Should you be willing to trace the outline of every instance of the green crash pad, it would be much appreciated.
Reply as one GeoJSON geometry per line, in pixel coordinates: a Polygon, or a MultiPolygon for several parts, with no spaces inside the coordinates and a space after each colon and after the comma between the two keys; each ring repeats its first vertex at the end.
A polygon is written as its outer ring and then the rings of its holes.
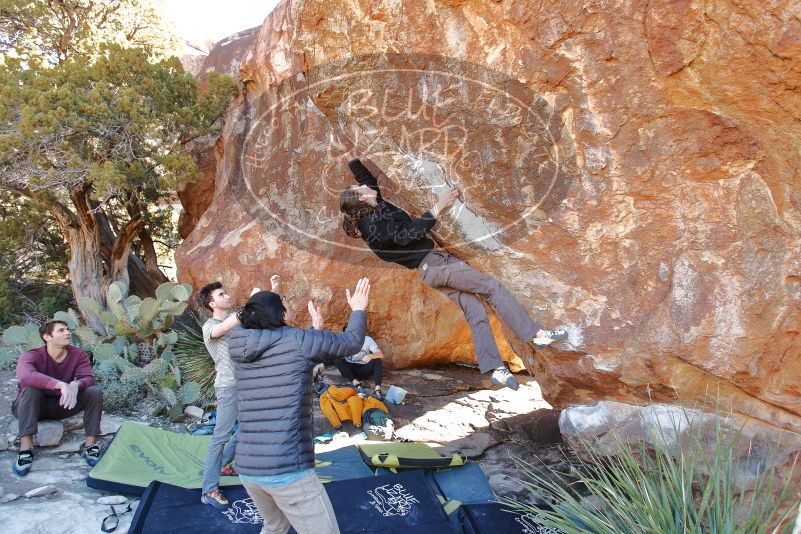
{"type": "Polygon", "coordinates": [[[358,445],[365,463],[374,467],[397,468],[425,468],[450,467],[462,465],[467,461],[464,456],[456,453],[451,456],[443,456],[427,444],[410,442],[371,442],[358,445]]]}
{"type": "MultiPolygon", "coordinates": [[[[90,472],[87,479],[87,486],[105,490],[139,495],[154,480],[189,489],[200,488],[202,484],[203,465],[211,436],[205,435],[180,434],[139,424],[126,422],[121,427],[97,464],[90,472]]],[[[220,486],[240,484],[239,477],[222,476],[220,486]]]]}
{"type": "MultiPolygon", "coordinates": [[[[211,436],[176,433],[126,421],[121,427],[97,465],[91,470],[87,479],[87,486],[114,492],[141,495],[153,480],[188,489],[196,489],[202,486],[203,465],[211,436]]],[[[351,446],[317,455],[315,470],[323,482],[352,479],[372,476],[372,471],[365,465],[359,452],[354,446],[351,446]]],[[[239,477],[221,477],[220,486],[240,485],[239,477]]]]}

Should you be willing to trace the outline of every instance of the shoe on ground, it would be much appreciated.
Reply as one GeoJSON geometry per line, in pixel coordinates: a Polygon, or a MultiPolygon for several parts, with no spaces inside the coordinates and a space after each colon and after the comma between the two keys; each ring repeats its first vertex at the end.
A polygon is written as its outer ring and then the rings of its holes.
{"type": "Polygon", "coordinates": [[[543,348],[555,341],[561,341],[568,338],[568,332],[562,328],[558,328],[553,330],[542,330],[542,332],[539,336],[535,336],[531,341],[532,345],[536,348],[543,348]]]}
{"type": "Polygon", "coordinates": [[[12,464],[12,471],[18,476],[22,477],[26,476],[31,469],[34,455],[32,450],[20,450],[16,459],[12,464]]]}
{"type": "Polygon", "coordinates": [[[238,473],[233,466],[230,465],[222,467],[220,472],[221,476],[238,476],[238,473]]]}
{"type": "Polygon", "coordinates": [[[495,369],[492,373],[490,379],[492,384],[511,388],[513,390],[517,390],[520,386],[510,371],[504,365],[495,369]]]}
{"type": "Polygon", "coordinates": [[[100,445],[96,444],[90,446],[86,446],[85,444],[81,446],[80,453],[81,456],[89,466],[93,467],[99,462],[101,455],[100,445]]]}
{"type": "Polygon", "coordinates": [[[372,396],[376,399],[380,401],[383,401],[383,397],[380,389],[376,388],[371,395],[372,396]]]}
{"type": "Polygon", "coordinates": [[[220,489],[216,489],[212,491],[204,494],[203,494],[201,498],[201,503],[208,504],[218,509],[224,509],[229,506],[229,502],[220,489]]]}
{"type": "Polygon", "coordinates": [[[320,380],[313,383],[313,390],[315,395],[319,397],[323,395],[327,390],[329,386],[325,381],[320,380]]]}

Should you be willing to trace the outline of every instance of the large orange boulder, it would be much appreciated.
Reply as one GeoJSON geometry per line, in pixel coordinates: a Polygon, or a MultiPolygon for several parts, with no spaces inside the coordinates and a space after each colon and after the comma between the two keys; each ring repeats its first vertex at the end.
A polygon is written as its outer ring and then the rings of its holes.
{"type": "MultiPolygon", "coordinates": [[[[178,223],[178,233],[184,240],[192,231],[200,218],[211,203],[214,195],[217,161],[222,155],[222,141],[209,136],[205,136],[192,142],[190,149],[196,157],[201,177],[196,181],[182,186],[177,193],[182,206],[178,223]]],[[[182,59],[185,70],[194,74],[199,81],[202,88],[206,83],[209,73],[216,72],[237,78],[240,63],[246,52],[253,44],[259,28],[255,27],[231,36],[217,43],[197,66],[198,59],[182,59]]]]}
{"type": "Polygon", "coordinates": [[[801,92],[801,23],[794,3],[667,1],[572,1],[543,5],[523,1],[331,2],[297,0],[280,4],[264,22],[238,63],[242,92],[229,113],[218,149],[214,198],[178,251],[179,278],[196,286],[220,278],[243,301],[252,285],[264,286],[273,271],[283,275],[292,320],[303,323],[308,298],[321,302],[330,329],[345,324],[344,288],[363,275],[375,281],[369,327],[396,367],[471,359],[470,336],[457,308],[441,295],[423,286],[414,272],[386,265],[341,232],[337,195],[351,180],[345,162],[359,156],[377,171],[388,198],[412,213],[422,213],[448,185],[462,190],[462,200],[436,227],[436,239],[453,253],[500,279],[534,317],[547,325],[567,324],[570,341],[532,355],[510,336],[515,352],[540,382],[546,400],[557,406],[599,400],[731,403],[737,411],[790,430],[801,431],[801,177],[801,92]]]}

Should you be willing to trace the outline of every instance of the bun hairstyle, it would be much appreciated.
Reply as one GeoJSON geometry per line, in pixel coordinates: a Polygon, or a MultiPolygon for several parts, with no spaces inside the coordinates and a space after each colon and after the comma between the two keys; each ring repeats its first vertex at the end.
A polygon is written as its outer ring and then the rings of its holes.
{"type": "Polygon", "coordinates": [[[275,329],[286,325],[284,318],[286,310],[281,298],[278,294],[268,291],[261,291],[251,296],[243,308],[237,312],[237,317],[244,328],[249,329],[275,329]]]}

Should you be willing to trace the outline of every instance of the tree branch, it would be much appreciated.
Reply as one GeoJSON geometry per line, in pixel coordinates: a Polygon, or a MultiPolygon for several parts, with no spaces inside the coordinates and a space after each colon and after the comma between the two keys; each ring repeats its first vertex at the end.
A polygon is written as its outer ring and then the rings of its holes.
{"type": "MultiPolygon", "coordinates": [[[[142,260],[144,261],[145,267],[148,273],[153,279],[161,281],[164,277],[163,273],[160,269],[158,263],[158,257],[155,248],[153,239],[147,228],[143,226],[138,235],[142,246],[142,260]]],[[[134,192],[129,195],[125,206],[128,213],[132,218],[139,217],[143,217],[143,210],[134,192]]]]}
{"type": "Polygon", "coordinates": [[[56,200],[47,198],[45,196],[37,194],[26,187],[16,186],[11,186],[10,190],[29,198],[36,203],[48,210],[54,217],[61,228],[65,232],[69,229],[75,229],[79,227],[80,223],[76,215],[63,204],[56,200]]]}
{"type": "Polygon", "coordinates": [[[145,220],[139,214],[129,220],[122,228],[115,241],[111,251],[110,260],[111,273],[112,281],[120,280],[124,280],[127,286],[128,278],[127,265],[132,240],[138,235],[145,225],[145,220]]]}
{"type": "Polygon", "coordinates": [[[70,196],[74,205],[83,224],[87,230],[92,231],[96,230],[97,226],[93,212],[93,210],[89,196],[90,187],[89,183],[82,186],[76,187],[70,190],[70,196]]]}
{"type": "Polygon", "coordinates": [[[71,47],[72,38],[77,28],[77,21],[74,12],[68,9],[68,6],[62,1],[58,1],[58,7],[61,12],[60,22],[62,23],[62,34],[57,38],[56,47],[56,51],[58,55],[58,63],[60,64],[66,60],[68,51],[71,47]]]}

